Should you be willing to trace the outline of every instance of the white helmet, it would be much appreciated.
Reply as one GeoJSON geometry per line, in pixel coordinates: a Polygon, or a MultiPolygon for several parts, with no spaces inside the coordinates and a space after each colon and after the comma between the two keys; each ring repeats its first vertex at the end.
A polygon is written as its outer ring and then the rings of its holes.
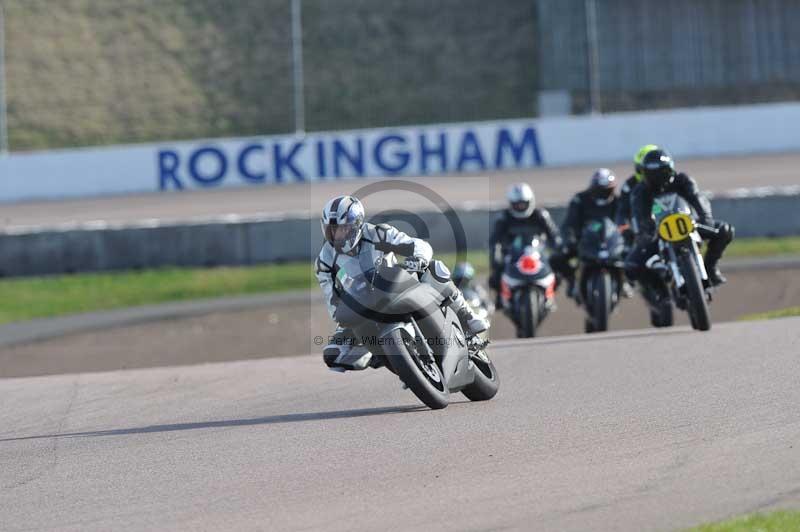
{"type": "Polygon", "coordinates": [[[328,201],[323,210],[321,218],[321,229],[326,240],[340,253],[348,253],[355,249],[361,239],[365,217],[365,212],[362,204],[357,198],[350,196],[338,196],[328,201]]]}
{"type": "Polygon", "coordinates": [[[533,212],[535,208],[535,198],[532,188],[526,183],[513,184],[508,190],[507,197],[509,204],[509,212],[513,217],[521,219],[528,218],[533,212]]]}

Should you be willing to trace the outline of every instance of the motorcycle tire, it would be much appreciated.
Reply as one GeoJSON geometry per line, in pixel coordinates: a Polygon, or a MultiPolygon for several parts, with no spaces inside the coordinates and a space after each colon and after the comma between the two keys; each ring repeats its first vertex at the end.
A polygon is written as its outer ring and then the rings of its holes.
{"type": "Polygon", "coordinates": [[[539,321],[539,311],[540,307],[539,302],[539,292],[535,289],[523,288],[516,293],[518,310],[517,333],[517,338],[532,338],[536,336],[536,331],[539,321]]]}
{"type": "Polygon", "coordinates": [[[612,294],[611,277],[608,272],[598,271],[592,276],[587,290],[589,298],[587,306],[591,314],[593,325],[593,332],[602,332],[608,330],[609,317],[611,312],[611,302],[612,294]]]}
{"type": "Polygon", "coordinates": [[[474,364],[475,378],[474,382],[461,391],[470,401],[485,401],[493,398],[497,393],[499,389],[499,377],[493,363],[488,357],[484,358],[479,356],[471,356],[469,360],[474,364]]]}
{"type": "Polygon", "coordinates": [[[396,329],[389,334],[384,345],[387,361],[405,385],[426,405],[432,409],[442,409],[448,406],[450,393],[438,363],[424,363],[424,353],[420,354],[417,340],[404,329],[396,329]]]}
{"type": "Polygon", "coordinates": [[[650,310],[651,325],[657,328],[672,327],[674,324],[674,311],[671,302],[665,301],[659,310],[650,310]]]}
{"type": "Polygon", "coordinates": [[[680,268],[685,280],[685,287],[689,304],[687,309],[690,315],[690,320],[693,328],[700,331],[708,331],[711,327],[711,321],[706,296],[698,266],[695,261],[693,256],[687,255],[683,255],[678,258],[680,268]]]}

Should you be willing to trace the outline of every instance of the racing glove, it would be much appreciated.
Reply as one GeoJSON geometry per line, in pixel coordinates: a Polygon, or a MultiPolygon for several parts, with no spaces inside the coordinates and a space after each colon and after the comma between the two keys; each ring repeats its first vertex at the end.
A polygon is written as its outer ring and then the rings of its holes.
{"type": "Polygon", "coordinates": [[[421,257],[410,256],[405,258],[404,265],[404,269],[410,272],[416,272],[420,273],[425,271],[428,267],[428,261],[421,257]]]}

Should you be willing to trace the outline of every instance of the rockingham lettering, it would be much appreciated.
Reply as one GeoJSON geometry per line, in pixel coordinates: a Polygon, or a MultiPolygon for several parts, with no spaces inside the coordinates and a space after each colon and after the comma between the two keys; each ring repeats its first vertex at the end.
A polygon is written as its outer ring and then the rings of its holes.
{"type": "MultiPolygon", "coordinates": [[[[251,154],[258,153],[262,156],[259,158],[263,161],[263,155],[265,151],[263,145],[257,144],[249,144],[239,154],[237,158],[237,166],[240,176],[247,181],[255,183],[264,183],[267,175],[265,170],[257,171],[251,170],[252,166],[250,164],[251,154]]],[[[259,166],[263,168],[263,164],[259,166]]]]}
{"type": "Polygon", "coordinates": [[[380,138],[375,145],[374,152],[375,161],[380,169],[389,175],[397,175],[407,168],[410,159],[410,155],[406,148],[407,141],[403,136],[392,134],[380,138]]]}
{"type": "Polygon", "coordinates": [[[243,139],[226,139],[195,145],[188,143],[157,149],[155,154],[156,182],[159,190],[178,190],[224,186],[237,183],[260,185],[336,179],[406,175],[434,175],[452,172],[484,171],[535,167],[543,164],[536,127],[526,120],[505,122],[383,130],[350,131],[292,136],[243,139]]]}

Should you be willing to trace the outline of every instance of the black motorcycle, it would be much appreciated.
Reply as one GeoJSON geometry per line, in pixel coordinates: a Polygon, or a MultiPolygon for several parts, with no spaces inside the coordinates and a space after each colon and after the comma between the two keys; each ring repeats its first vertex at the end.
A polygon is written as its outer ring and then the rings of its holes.
{"type": "Polygon", "coordinates": [[[548,261],[544,244],[537,238],[529,240],[517,236],[504,254],[504,269],[501,277],[500,290],[500,299],[505,313],[515,324],[517,337],[522,338],[535,337],[538,327],[546,317],[555,307],[554,300],[556,279],[548,261]]]}
{"type": "Polygon", "coordinates": [[[604,331],[608,330],[610,316],[620,301],[624,277],[625,241],[617,225],[607,217],[600,220],[591,221],[585,225],[579,242],[577,254],[579,262],[580,281],[579,288],[580,300],[588,315],[585,321],[585,329],[587,333],[604,331]]]}
{"type": "Polygon", "coordinates": [[[419,276],[408,272],[396,263],[392,253],[357,275],[351,276],[340,270],[335,283],[337,321],[352,332],[352,339],[359,348],[353,356],[359,358],[371,353],[372,367],[387,366],[426,405],[436,410],[448,406],[450,393],[461,392],[472,401],[490,400],[498,392],[499,382],[497,372],[486,351],[487,341],[479,336],[467,337],[455,312],[447,302],[447,284],[438,282],[428,271],[424,274],[422,283],[419,276]]]}

